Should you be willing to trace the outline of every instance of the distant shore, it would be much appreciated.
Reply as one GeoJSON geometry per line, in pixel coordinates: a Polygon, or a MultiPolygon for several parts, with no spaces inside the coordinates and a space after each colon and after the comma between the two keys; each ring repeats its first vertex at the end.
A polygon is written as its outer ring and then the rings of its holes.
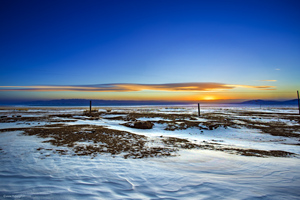
{"type": "Polygon", "coordinates": [[[209,100],[189,101],[146,101],[124,100],[99,100],[77,99],[60,99],[58,100],[49,100],[27,101],[0,101],[0,106],[15,106],[22,107],[31,106],[29,107],[37,106],[41,106],[46,107],[44,106],[53,107],[53,106],[60,107],[70,107],[68,106],[76,107],[80,107],[89,106],[91,101],[93,106],[105,107],[116,106],[183,106],[194,105],[199,103],[203,106],[207,106],[207,105],[211,106],[215,105],[219,106],[221,105],[226,106],[241,105],[264,106],[298,106],[298,99],[286,100],[259,100],[261,99],[253,100],[234,100],[228,101],[230,100],[213,100],[207,101],[209,100]]]}

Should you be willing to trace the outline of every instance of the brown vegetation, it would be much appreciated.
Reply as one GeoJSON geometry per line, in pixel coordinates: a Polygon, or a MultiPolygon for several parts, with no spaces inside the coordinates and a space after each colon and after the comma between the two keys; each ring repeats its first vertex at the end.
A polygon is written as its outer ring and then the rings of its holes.
{"type": "MultiPolygon", "coordinates": [[[[63,155],[95,156],[99,154],[110,154],[113,156],[120,155],[125,158],[139,158],[169,156],[174,156],[177,151],[181,149],[197,149],[223,151],[228,153],[246,156],[267,157],[281,157],[294,156],[295,154],[288,152],[276,150],[269,151],[253,149],[249,149],[229,147],[218,143],[218,141],[212,142],[203,141],[202,143],[196,144],[188,140],[174,137],[162,137],[156,139],[161,145],[158,147],[148,147],[151,142],[148,137],[124,131],[115,130],[100,126],[79,125],[67,126],[60,124],[53,124],[71,121],[76,121],[73,114],[49,114],[37,117],[23,117],[19,115],[9,115],[4,117],[0,118],[0,123],[20,122],[24,123],[35,122],[47,122],[52,123],[42,127],[0,129],[0,132],[17,131],[24,131],[24,135],[35,135],[42,138],[50,138],[44,141],[56,146],[67,148],[65,149],[48,149],[38,148],[37,151],[51,151],[63,155]]],[[[85,111],[80,114],[75,114],[87,117],[87,120],[100,120],[106,116],[120,114],[125,116],[105,118],[107,120],[120,120],[124,125],[132,128],[147,129],[151,129],[156,124],[165,124],[165,130],[171,131],[178,130],[184,130],[189,128],[193,128],[201,130],[213,130],[221,127],[225,128],[229,127],[234,128],[238,128],[245,127],[259,130],[263,133],[269,134],[276,136],[300,138],[300,128],[299,121],[300,117],[292,114],[243,111],[235,111],[231,110],[231,113],[217,112],[201,114],[201,118],[206,120],[200,120],[196,115],[186,114],[174,114],[143,112],[121,112],[108,109],[106,112],[89,111],[85,111]],[[264,118],[283,119],[295,122],[292,126],[279,121],[263,122],[264,118]],[[140,117],[149,118],[147,121],[138,121],[140,117]],[[162,118],[162,120],[156,121],[150,119],[157,117],[162,118]]],[[[295,144],[287,144],[290,145],[300,145],[296,141],[295,144]]]]}
{"type": "MultiPolygon", "coordinates": [[[[74,126],[60,126],[55,128],[51,127],[38,128],[26,129],[24,132],[25,135],[36,135],[43,138],[52,138],[43,142],[48,142],[58,147],[62,146],[72,148],[73,155],[80,155],[78,156],[87,155],[95,156],[99,153],[108,153],[114,155],[122,154],[124,158],[140,158],[158,156],[171,156],[171,152],[174,152],[174,149],[169,148],[153,147],[148,147],[144,144],[147,142],[147,138],[144,136],[138,135],[128,132],[109,129],[104,127],[94,126],[85,126],[78,125],[74,126]]],[[[64,150],[64,155],[66,152],[64,150]]]]}
{"type": "Polygon", "coordinates": [[[144,129],[153,129],[151,128],[155,125],[151,122],[147,121],[136,121],[134,122],[130,123],[132,122],[121,124],[123,125],[131,128],[144,129]]]}

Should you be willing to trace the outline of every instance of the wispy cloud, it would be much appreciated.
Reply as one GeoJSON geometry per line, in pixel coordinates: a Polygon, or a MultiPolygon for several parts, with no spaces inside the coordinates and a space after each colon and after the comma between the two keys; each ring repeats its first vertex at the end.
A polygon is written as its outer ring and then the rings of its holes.
{"type": "Polygon", "coordinates": [[[247,88],[251,89],[266,90],[275,90],[276,88],[276,86],[264,86],[266,85],[260,86],[244,85],[230,85],[228,86],[233,86],[235,88],[247,88]]]}
{"type": "MultiPolygon", "coordinates": [[[[57,91],[66,91],[89,92],[127,92],[147,90],[160,91],[168,91],[189,92],[193,92],[220,91],[229,90],[237,88],[246,88],[262,90],[275,90],[276,86],[264,86],[266,85],[261,86],[243,85],[227,84],[211,82],[193,82],[189,83],[179,83],[157,84],[134,84],[126,83],[104,84],[89,85],[59,86],[44,85],[36,86],[0,86],[0,91],[34,91],[38,92],[57,91]]],[[[273,80],[264,80],[267,81],[275,81],[273,80]]]]}
{"type": "Polygon", "coordinates": [[[258,81],[271,82],[276,82],[278,80],[260,80],[258,81]]]}

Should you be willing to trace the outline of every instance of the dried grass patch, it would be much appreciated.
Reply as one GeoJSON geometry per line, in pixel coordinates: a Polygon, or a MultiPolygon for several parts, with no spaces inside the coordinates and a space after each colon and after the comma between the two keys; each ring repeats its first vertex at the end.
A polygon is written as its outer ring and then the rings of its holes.
{"type": "Polygon", "coordinates": [[[33,128],[24,130],[24,135],[35,135],[39,137],[52,139],[44,141],[56,146],[61,147],[67,147],[72,148],[73,155],[84,156],[82,155],[88,156],[89,155],[93,157],[97,155],[97,154],[108,153],[112,155],[117,155],[121,154],[125,158],[141,158],[159,156],[171,156],[171,153],[175,151],[170,148],[152,147],[148,147],[145,145],[147,141],[147,137],[123,131],[108,129],[104,127],[80,125],[74,126],[62,126],[54,128],[47,127],[43,128],[33,128]],[[89,143],[87,144],[80,144],[82,143],[89,143]]]}

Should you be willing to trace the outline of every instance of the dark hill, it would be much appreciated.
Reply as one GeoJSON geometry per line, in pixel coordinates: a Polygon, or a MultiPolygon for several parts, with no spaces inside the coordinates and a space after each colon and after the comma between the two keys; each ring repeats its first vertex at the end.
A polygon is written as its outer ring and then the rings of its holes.
{"type": "Polygon", "coordinates": [[[253,100],[242,102],[240,104],[257,105],[298,105],[298,100],[296,99],[283,101],[267,100],[263,100],[257,99],[259,100],[253,100]]]}

